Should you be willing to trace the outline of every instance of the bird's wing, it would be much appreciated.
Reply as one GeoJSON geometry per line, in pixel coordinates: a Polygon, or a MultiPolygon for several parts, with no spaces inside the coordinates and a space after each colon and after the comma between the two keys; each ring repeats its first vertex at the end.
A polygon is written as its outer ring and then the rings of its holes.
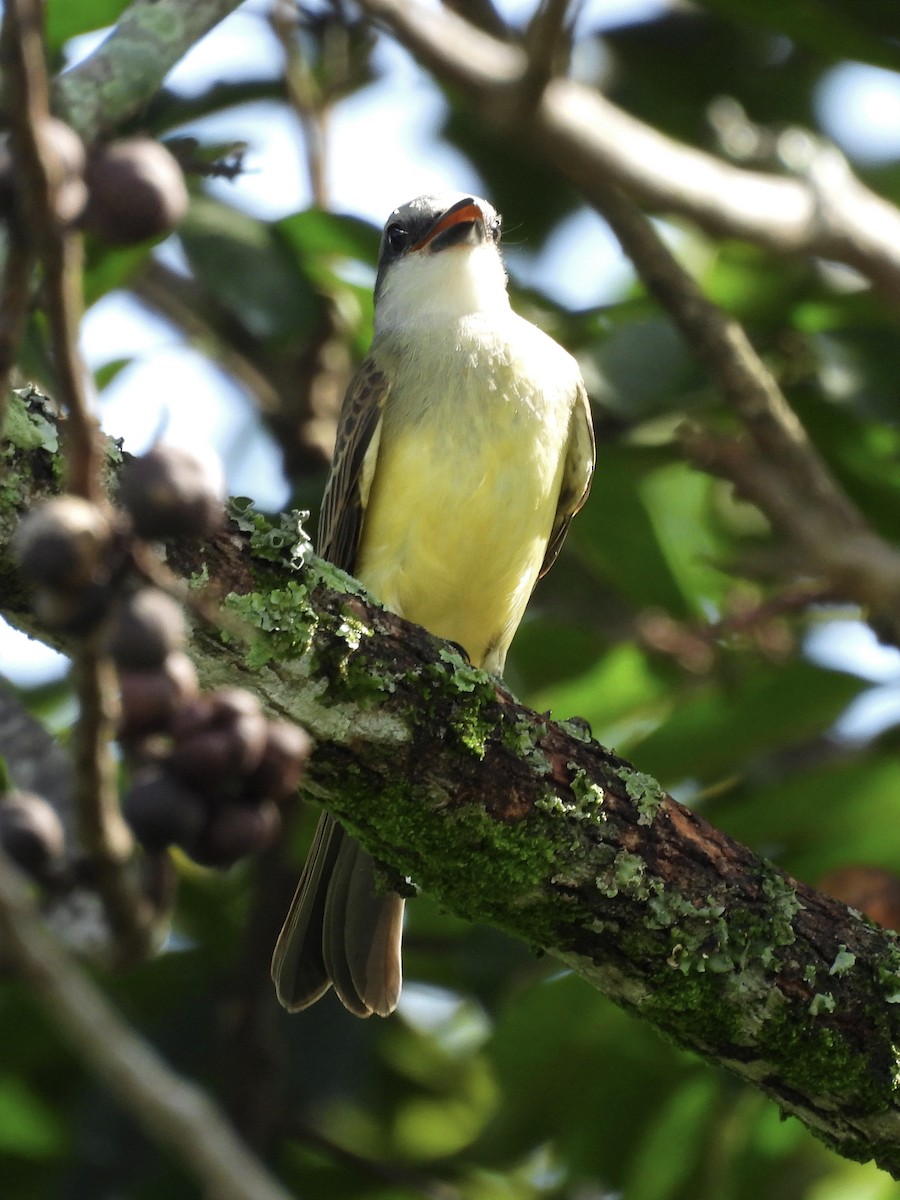
{"type": "Polygon", "coordinates": [[[555,517],[540,573],[542,577],[556,560],[573,517],[585,503],[590,489],[595,460],[595,441],[588,397],[583,383],[579,379],[571,417],[564,469],[555,517]]]}
{"type": "Polygon", "coordinates": [[[338,425],[334,457],[323,499],[319,525],[318,554],[343,570],[354,574],[363,516],[380,438],[380,422],[389,387],[388,381],[372,358],[367,358],[348,386],[338,425]]]}

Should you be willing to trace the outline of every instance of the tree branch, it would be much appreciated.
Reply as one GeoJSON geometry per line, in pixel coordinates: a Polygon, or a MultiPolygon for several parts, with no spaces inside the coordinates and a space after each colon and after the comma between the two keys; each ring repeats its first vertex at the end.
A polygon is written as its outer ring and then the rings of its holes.
{"type": "Polygon", "coordinates": [[[360,0],[370,17],[386,26],[439,80],[463,91],[480,117],[501,133],[516,137],[527,151],[539,153],[594,202],[595,188],[616,181],[633,197],[652,206],[685,215],[714,235],[742,238],[780,253],[823,257],[843,262],[859,270],[893,301],[900,300],[900,211],[860,183],[849,169],[829,172],[825,181],[814,171],[806,178],[787,178],[741,169],[670,138],[624,112],[591,87],[565,78],[552,79],[537,102],[532,103],[527,56],[520,47],[489,36],[445,7],[429,7],[406,0],[360,0]]]}
{"type": "MultiPolygon", "coordinates": [[[[523,708],[491,678],[467,665],[445,644],[371,603],[349,578],[315,558],[300,571],[255,556],[247,538],[232,532],[195,551],[170,554],[170,564],[187,578],[201,571],[223,587],[226,608],[257,628],[252,647],[201,629],[191,649],[207,683],[236,682],[256,690],[271,711],[304,724],[318,740],[307,788],[354,831],[372,852],[463,917],[487,922],[557,956],[592,985],[678,1042],[750,1081],[847,1157],[874,1158],[900,1178],[900,1109],[895,1082],[895,1046],[900,1033],[900,949],[896,938],[741,847],[662,793],[653,781],[584,735],[577,725],[553,721],[523,708]]],[[[17,453],[15,494],[23,505],[38,499],[49,477],[45,450],[17,453]]],[[[0,576],[8,575],[9,510],[0,509],[0,576]]],[[[29,623],[22,595],[8,599],[14,620],[29,623]]]]}
{"type": "Polygon", "coordinates": [[[110,132],[139,112],[157,92],[166,74],[200,38],[238,7],[240,0],[135,0],[121,16],[110,35],[92,55],[56,79],[53,88],[54,108],[88,141],[110,132]]]}
{"type": "Polygon", "coordinates": [[[215,1200],[290,1200],[289,1194],[273,1179],[234,1134],[230,1126],[203,1090],[177,1074],[132,1030],[43,926],[20,874],[0,852],[0,943],[6,963],[12,964],[45,1009],[64,1032],[76,1052],[145,1129],[173,1152],[215,1200]]]}

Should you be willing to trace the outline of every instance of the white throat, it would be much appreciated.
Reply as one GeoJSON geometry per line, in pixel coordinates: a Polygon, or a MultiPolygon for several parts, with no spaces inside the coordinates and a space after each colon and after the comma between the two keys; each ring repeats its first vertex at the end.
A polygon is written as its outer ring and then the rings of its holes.
{"type": "Polygon", "coordinates": [[[477,245],[453,246],[435,253],[415,252],[399,260],[388,271],[376,303],[375,332],[380,334],[417,324],[456,320],[472,313],[502,313],[509,310],[506,273],[499,252],[493,244],[484,242],[477,245]]]}

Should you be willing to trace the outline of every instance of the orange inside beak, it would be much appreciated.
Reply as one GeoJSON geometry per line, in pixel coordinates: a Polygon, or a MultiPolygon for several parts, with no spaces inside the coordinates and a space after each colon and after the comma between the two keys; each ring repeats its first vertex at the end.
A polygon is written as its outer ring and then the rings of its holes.
{"type": "Polygon", "coordinates": [[[421,240],[412,247],[412,251],[417,251],[423,248],[442,232],[458,224],[484,220],[483,214],[478,206],[473,203],[454,210],[447,214],[436,223],[421,240]]]}

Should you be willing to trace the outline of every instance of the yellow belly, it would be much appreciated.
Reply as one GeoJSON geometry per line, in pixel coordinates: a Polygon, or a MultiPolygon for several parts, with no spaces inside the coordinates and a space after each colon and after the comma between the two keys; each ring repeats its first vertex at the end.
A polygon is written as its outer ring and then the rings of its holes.
{"type": "Polygon", "coordinates": [[[472,662],[499,673],[539,573],[555,515],[563,465],[566,422],[548,422],[545,413],[501,407],[494,416],[467,422],[466,413],[451,414],[452,430],[439,417],[391,429],[386,425],[365,513],[356,574],[389,609],[464,647],[472,662]]]}

